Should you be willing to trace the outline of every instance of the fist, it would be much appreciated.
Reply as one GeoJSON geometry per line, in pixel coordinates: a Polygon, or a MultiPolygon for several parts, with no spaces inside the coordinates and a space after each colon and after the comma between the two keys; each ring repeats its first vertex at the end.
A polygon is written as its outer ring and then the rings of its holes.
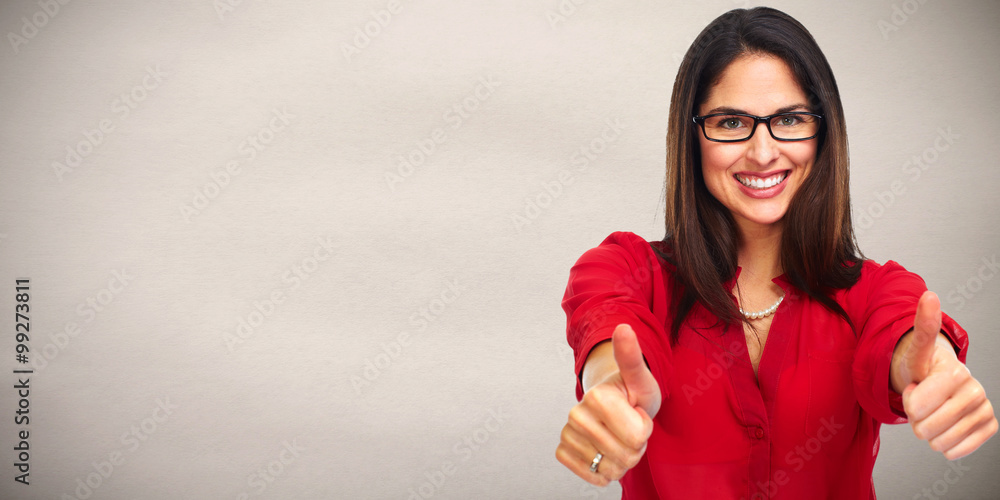
{"type": "MultiPolygon", "coordinates": [[[[582,400],[570,410],[568,422],[563,428],[556,452],[557,459],[573,472],[591,484],[602,486],[619,479],[641,460],[653,428],[652,419],[659,410],[661,402],[659,385],[645,364],[635,333],[629,325],[621,324],[614,330],[611,346],[614,363],[607,363],[610,368],[597,384],[587,390],[582,400]],[[599,452],[602,456],[594,472],[592,466],[599,452]]],[[[591,352],[588,362],[596,356],[607,356],[605,347],[601,344],[591,352]]]]}
{"type": "Polygon", "coordinates": [[[902,392],[904,409],[915,434],[919,439],[928,441],[932,449],[942,453],[951,461],[972,453],[997,432],[998,424],[993,408],[982,385],[971,374],[968,368],[959,361],[949,341],[940,334],[942,314],[938,297],[932,292],[927,291],[919,299],[913,330],[907,334],[897,347],[894,357],[894,385],[904,388],[902,392]]]}

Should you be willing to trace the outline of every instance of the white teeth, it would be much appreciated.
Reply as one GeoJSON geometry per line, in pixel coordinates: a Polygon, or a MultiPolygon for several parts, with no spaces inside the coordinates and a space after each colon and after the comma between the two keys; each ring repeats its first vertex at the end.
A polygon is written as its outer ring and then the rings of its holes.
{"type": "Polygon", "coordinates": [[[737,174],[735,177],[739,182],[748,187],[759,189],[764,189],[772,187],[783,181],[787,175],[787,171],[786,171],[764,179],[757,177],[747,177],[745,178],[737,174]]]}

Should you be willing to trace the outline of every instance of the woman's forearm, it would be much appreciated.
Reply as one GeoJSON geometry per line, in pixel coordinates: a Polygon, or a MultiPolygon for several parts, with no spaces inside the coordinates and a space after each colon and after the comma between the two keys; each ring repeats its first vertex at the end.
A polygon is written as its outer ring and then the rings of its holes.
{"type": "Polygon", "coordinates": [[[584,392],[588,392],[590,388],[607,379],[609,376],[618,371],[618,365],[614,358],[612,342],[609,339],[600,343],[591,350],[585,363],[582,375],[582,384],[584,392]]]}
{"type": "MultiPolygon", "coordinates": [[[[890,368],[890,380],[891,388],[896,392],[901,394],[906,387],[915,380],[904,362],[904,356],[913,340],[912,329],[901,337],[893,351],[890,368]]],[[[954,353],[955,349],[950,340],[943,333],[939,333],[936,340],[936,344],[954,353]]]]}

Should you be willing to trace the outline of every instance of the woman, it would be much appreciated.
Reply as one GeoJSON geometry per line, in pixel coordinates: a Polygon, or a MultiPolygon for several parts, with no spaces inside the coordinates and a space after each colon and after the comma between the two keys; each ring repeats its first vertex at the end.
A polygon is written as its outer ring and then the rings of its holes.
{"type": "Polygon", "coordinates": [[[916,435],[950,460],[968,455],[997,432],[997,419],[981,385],[964,366],[968,343],[965,331],[941,311],[939,301],[920,278],[891,261],[883,265],[864,259],[855,244],[850,213],[846,127],[838,91],[830,66],[807,30],[787,15],[772,9],[734,10],[719,17],[698,36],[684,58],[673,88],[667,142],[666,237],[651,244],[631,233],[616,233],[582,256],[571,271],[563,305],[568,317],[568,341],[575,351],[580,403],[572,408],[555,455],[563,465],[596,486],[620,479],[624,498],[875,498],[872,477],[880,424],[910,422],[916,435]]]}

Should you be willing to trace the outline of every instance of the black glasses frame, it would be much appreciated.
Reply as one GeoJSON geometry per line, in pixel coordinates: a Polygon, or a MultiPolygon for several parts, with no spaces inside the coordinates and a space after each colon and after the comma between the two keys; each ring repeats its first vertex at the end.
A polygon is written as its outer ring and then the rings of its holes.
{"type": "Polygon", "coordinates": [[[701,116],[696,116],[692,117],[692,121],[696,124],[700,125],[704,136],[708,141],[727,143],[741,142],[746,141],[753,137],[760,123],[764,123],[771,137],[778,141],[787,142],[793,142],[809,140],[815,138],[822,132],[823,126],[823,116],[818,114],[805,112],[787,112],[762,117],[748,114],[736,113],[717,113],[701,116]],[[749,135],[741,139],[714,139],[709,137],[705,128],[705,120],[717,116],[736,116],[749,118],[753,120],[754,124],[749,135]],[[814,117],[820,120],[819,126],[816,133],[809,137],[788,139],[775,136],[771,127],[771,120],[778,117],[787,116],[795,116],[797,115],[806,115],[814,117]]]}

